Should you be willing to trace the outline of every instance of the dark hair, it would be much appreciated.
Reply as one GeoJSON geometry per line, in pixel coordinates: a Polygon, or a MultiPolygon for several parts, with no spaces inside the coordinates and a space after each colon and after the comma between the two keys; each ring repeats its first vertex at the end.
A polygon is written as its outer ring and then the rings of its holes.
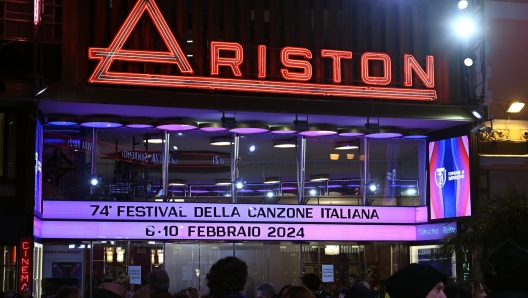
{"type": "Polygon", "coordinates": [[[461,283],[452,283],[445,286],[444,291],[445,294],[447,298],[472,298],[470,289],[468,287],[461,283]]]}
{"type": "Polygon", "coordinates": [[[207,286],[209,289],[209,295],[214,298],[218,298],[240,293],[244,288],[248,273],[248,268],[245,262],[235,257],[227,257],[217,261],[210,269],[206,276],[207,282],[207,286]]]}
{"type": "Polygon", "coordinates": [[[197,289],[193,287],[188,287],[186,290],[187,293],[190,298],[200,298],[200,291],[197,289]]]}
{"type": "Polygon", "coordinates": [[[264,283],[256,288],[257,291],[261,291],[264,296],[267,297],[272,298],[276,295],[275,290],[272,284],[268,283],[264,283]]]}
{"type": "Polygon", "coordinates": [[[469,289],[473,298],[477,297],[479,293],[480,289],[481,282],[477,280],[465,280],[461,282],[464,285],[469,289]]]}
{"type": "Polygon", "coordinates": [[[174,298],[189,298],[189,296],[184,292],[181,291],[173,295],[174,298]]]}
{"type": "Polygon", "coordinates": [[[348,290],[347,288],[341,288],[338,290],[338,294],[346,294],[348,290]]]}
{"type": "Polygon", "coordinates": [[[307,288],[300,286],[293,286],[289,288],[285,295],[285,298],[316,298],[314,294],[307,288]]]}
{"type": "Polygon", "coordinates": [[[69,286],[62,286],[55,295],[55,298],[72,298],[74,297],[79,298],[80,296],[80,294],[77,288],[69,286]]]}
{"type": "Polygon", "coordinates": [[[321,283],[321,281],[319,277],[316,274],[312,273],[308,273],[302,277],[302,281],[305,286],[310,290],[312,291],[316,291],[318,290],[321,283]]]}
{"type": "Polygon", "coordinates": [[[164,270],[152,270],[147,276],[147,281],[150,288],[155,292],[164,292],[168,291],[170,282],[169,277],[166,271],[164,270]]]}
{"type": "Polygon", "coordinates": [[[277,298],[281,298],[284,294],[285,293],[286,293],[289,288],[293,286],[292,285],[288,285],[290,284],[286,285],[282,287],[277,295],[277,298]]]}

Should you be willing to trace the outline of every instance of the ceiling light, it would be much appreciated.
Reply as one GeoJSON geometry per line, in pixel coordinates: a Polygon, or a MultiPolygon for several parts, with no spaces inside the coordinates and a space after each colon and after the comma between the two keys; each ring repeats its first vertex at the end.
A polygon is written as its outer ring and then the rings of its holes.
{"type": "Polygon", "coordinates": [[[278,140],[274,141],[273,146],[276,148],[295,148],[297,145],[297,143],[295,139],[287,139],[285,140],[278,140]]]}
{"type": "Polygon", "coordinates": [[[352,141],[350,142],[336,142],[335,145],[335,149],[338,150],[347,150],[358,149],[359,147],[358,141],[352,141]]]}
{"type": "Polygon", "coordinates": [[[253,134],[264,133],[269,132],[269,126],[259,123],[255,122],[252,122],[248,123],[239,123],[236,128],[233,128],[229,130],[229,131],[233,133],[244,134],[253,134]]]}
{"type": "Polygon", "coordinates": [[[149,128],[153,128],[154,126],[151,122],[151,121],[144,119],[132,119],[125,124],[125,126],[129,128],[144,129],[149,128]]]}
{"type": "Polygon", "coordinates": [[[473,34],[475,30],[475,28],[474,24],[472,20],[468,18],[465,18],[458,20],[455,25],[455,31],[462,37],[467,37],[473,34]]]}
{"type": "Polygon", "coordinates": [[[51,125],[62,126],[71,126],[76,125],[78,124],[78,120],[75,117],[71,116],[50,116],[52,117],[48,117],[48,121],[47,123],[51,125]]]}
{"type": "Polygon", "coordinates": [[[224,186],[231,185],[231,180],[227,179],[218,179],[215,181],[215,185],[220,186],[224,186]]]}
{"type": "Polygon", "coordinates": [[[249,154],[253,154],[256,150],[256,146],[253,144],[252,144],[248,146],[248,150],[247,148],[249,154]]]}
{"type": "Polygon", "coordinates": [[[299,132],[299,135],[308,136],[306,137],[322,136],[326,136],[333,135],[337,134],[337,130],[335,127],[328,125],[320,124],[322,125],[314,125],[310,126],[308,130],[302,131],[299,132]]]}
{"type": "Polygon", "coordinates": [[[280,183],[280,179],[277,177],[268,177],[270,178],[265,178],[264,183],[265,184],[273,184],[280,183]]]}
{"type": "Polygon", "coordinates": [[[346,154],[348,160],[350,160],[354,159],[355,154],[346,154]]]}
{"type": "Polygon", "coordinates": [[[226,137],[221,137],[211,138],[210,141],[210,145],[217,146],[228,146],[234,143],[231,137],[229,136],[224,136],[226,137]]]}
{"type": "Polygon", "coordinates": [[[354,137],[363,136],[365,133],[365,129],[363,128],[344,128],[338,130],[338,135],[341,136],[350,137],[354,137]]]}
{"type": "Polygon", "coordinates": [[[339,159],[339,155],[341,154],[337,154],[331,153],[330,156],[330,160],[337,160],[339,159]]]}
{"type": "Polygon", "coordinates": [[[225,131],[228,129],[224,127],[223,128],[222,123],[214,122],[212,123],[203,123],[199,124],[199,128],[201,131],[214,132],[225,131]]]}
{"type": "Polygon", "coordinates": [[[326,245],[325,248],[325,255],[339,255],[339,245],[326,245]]]}
{"type": "Polygon", "coordinates": [[[268,192],[267,194],[267,198],[268,197],[270,198],[274,196],[273,192],[268,192]]]}
{"type": "Polygon", "coordinates": [[[380,132],[372,133],[365,135],[365,138],[387,139],[390,138],[397,138],[402,137],[402,133],[398,128],[394,127],[383,127],[378,131],[380,132]]]}
{"type": "Polygon", "coordinates": [[[197,129],[198,125],[196,122],[179,118],[181,119],[176,119],[172,120],[170,119],[166,120],[162,120],[156,128],[163,130],[172,131],[185,131],[197,129]]]}
{"type": "Polygon", "coordinates": [[[270,128],[270,132],[276,134],[296,134],[297,132],[297,131],[294,126],[290,126],[287,125],[283,126],[275,126],[270,128]]]}
{"type": "Polygon", "coordinates": [[[84,127],[95,128],[117,128],[123,126],[123,124],[114,121],[118,118],[116,117],[97,117],[95,118],[91,118],[84,122],[80,123],[80,125],[84,127]]]}
{"type": "Polygon", "coordinates": [[[164,139],[160,138],[155,135],[151,136],[149,136],[148,139],[144,139],[143,142],[143,143],[156,144],[161,144],[165,142],[164,139]]]}
{"type": "Polygon", "coordinates": [[[512,102],[509,107],[507,111],[505,112],[510,113],[518,113],[522,110],[525,105],[525,103],[521,102],[512,102]]]}
{"type": "Polygon", "coordinates": [[[425,130],[408,130],[410,131],[406,131],[404,136],[402,137],[405,139],[424,139],[428,137],[425,130]]]}
{"type": "Polygon", "coordinates": [[[312,175],[310,178],[310,181],[316,182],[319,181],[324,181],[329,180],[329,176],[325,174],[320,174],[316,175],[312,175]]]}
{"type": "Polygon", "coordinates": [[[317,193],[315,189],[311,189],[309,192],[309,193],[311,196],[315,196],[317,193]]]}
{"type": "Polygon", "coordinates": [[[471,111],[472,115],[476,118],[480,120],[481,118],[482,120],[484,115],[483,111],[475,109],[471,111]]]}
{"type": "Polygon", "coordinates": [[[466,8],[467,8],[468,4],[467,0],[460,0],[458,3],[458,8],[462,10],[466,8]]]}
{"type": "Polygon", "coordinates": [[[48,88],[47,86],[43,86],[45,87],[40,87],[35,90],[35,92],[34,97],[36,97],[40,95],[45,92],[48,88]]]}
{"type": "Polygon", "coordinates": [[[168,185],[171,186],[184,186],[186,185],[184,180],[173,179],[171,180],[170,180],[168,185]]]}

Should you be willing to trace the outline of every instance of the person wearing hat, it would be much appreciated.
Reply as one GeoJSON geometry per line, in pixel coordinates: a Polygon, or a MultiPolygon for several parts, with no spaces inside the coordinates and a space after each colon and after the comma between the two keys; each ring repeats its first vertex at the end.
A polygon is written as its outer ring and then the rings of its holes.
{"type": "Polygon", "coordinates": [[[351,287],[350,287],[348,291],[346,292],[345,297],[346,298],[377,298],[379,295],[379,291],[375,290],[371,290],[368,288],[364,286],[360,285],[355,285],[351,287]]]}
{"type": "Polygon", "coordinates": [[[494,251],[489,256],[486,270],[484,274],[485,285],[492,291],[486,298],[501,298],[505,297],[512,298],[528,298],[528,252],[514,241],[510,239],[502,244],[494,251]]]}
{"type": "Polygon", "coordinates": [[[94,294],[94,298],[124,298],[126,293],[129,288],[130,284],[130,278],[124,269],[118,268],[113,268],[105,274],[103,278],[103,282],[100,289],[97,290],[94,294]]]}
{"type": "Polygon", "coordinates": [[[447,277],[432,266],[419,264],[411,264],[404,267],[387,279],[386,288],[387,294],[392,298],[447,298],[443,291],[447,277]]]}

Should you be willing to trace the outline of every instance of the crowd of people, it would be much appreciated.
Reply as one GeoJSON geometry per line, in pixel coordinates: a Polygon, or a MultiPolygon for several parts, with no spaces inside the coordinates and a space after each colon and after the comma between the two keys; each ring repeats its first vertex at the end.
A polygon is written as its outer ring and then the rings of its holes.
{"type": "MultiPolygon", "coordinates": [[[[431,266],[419,264],[411,264],[404,267],[388,278],[385,288],[385,297],[380,297],[380,291],[371,289],[370,284],[364,280],[356,280],[354,275],[350,276],[351,287],[347,288],[336,289],[330,293],[325,292],[318,275],[311,273],[305,274],[302,278],[302,286],[285,285],[277,292],[272,284],[266,283],[256,287],[256,298],[414,298],[528,298],[528,252],[512,240],[508,240],[491,254],[484,275],[484,284],[475,280],[469,280],[447,283],[447,276],[431,266]]],[[[209,292],[202,296],[197,288],[189,287],[173,294],[169,292],[170,278],[165,270],[154,270],[149,273],[146,280],[146,284],[142,289],[132,292],[130,286],[130,278],[124,270],[116,268],[109,271],[104,277],[103,282],[98,290],[94,293],[93,298],[245,298],[244,294],[248,273],[248,268],[245,262],[235,257],[226,257],[213,264],[206,276],[209,292]]],[[[63,286],[56,294],[54,298],[80,298],[80,294],[76,287],[63,286]]],[[[14,290],[8,290],[1,298],[18,298],[14,290]]],[[[32,298],[30,290],[26,288],[22,292],[21,298],[32,298]]]]}

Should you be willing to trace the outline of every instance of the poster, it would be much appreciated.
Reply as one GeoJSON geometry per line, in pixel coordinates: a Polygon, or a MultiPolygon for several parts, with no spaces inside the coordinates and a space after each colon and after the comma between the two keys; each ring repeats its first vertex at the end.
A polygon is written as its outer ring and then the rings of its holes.
{"type": "Polygon", "coordinates": [[[52,278],[77,278],[78,282],[76,287],[81,288],[82,272],[82,262],[52,262],[52,278]]]}
{"type": "Polygon", "coordinates": [[[322,282],[334,282],[334,266],[332,265],[322,265],[322,282]]]}
{"type": "Polygon", "coordinates": [[[139,285],[141,284],[141,266],[128,266],[128,274],[130,278],[130,284],[139,285]]]}

